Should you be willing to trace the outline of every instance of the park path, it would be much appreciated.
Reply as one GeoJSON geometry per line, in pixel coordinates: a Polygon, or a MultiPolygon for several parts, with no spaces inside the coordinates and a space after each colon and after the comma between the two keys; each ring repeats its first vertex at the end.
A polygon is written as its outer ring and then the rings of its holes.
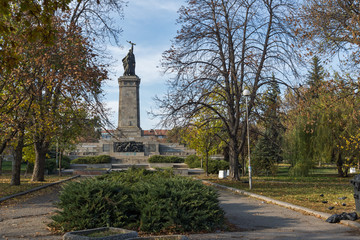
{"type": "Polygon", "coordinates": [[[321,219],[294,211],[277,205],[269,204],[257,199],[223,190],[219,190],[220,196],[219,200],[222,208],[223,208],[229,221],[239,229],[238,232],[209,234],[203,235],[192,235],[190,239],[205,239],[209,240],[216,239],[298,239],[337,239],[341,240],[352,239],[360,239],[360,230],[339,224],[330,224],[321,219]]]}
{"type": "MultiPolygon", "coordinates": [[[[189,235],[190,239],[205,239],[209,240],[216,239],[320,239],[360,239],[360,231],[340,224],[330,224],[321,219],[315,217],[302,214],[276,205],[268,204],[253,198],[223,190],[219,190],[221,207],[225,210],[228,220],[238,228],[237,232],[206,234],[199,234],[189,235]]],[[[33,240],[41,239],[52,240],[61,240],[62,236],[52,234],[47,228],[47,224],[52,221],[48,218],[54,214],[55,208],[54,204],[58,199],[60,186],[53,186],[28,196],[5,202],[0,206],[0,240],[22,240],[26,239],[33,240]]]]}
{"type": "Polygon", "coordinates": [[[30,240],[34,239],[41,240],[58,240],[62,239],[62,236],[52,234],[47,228],[47,224],[53,221],[49,218],[54,214],[56,208],[54,204],[58,199],[58,197],[61,186],[56,185],[38,191],[3,202],[0,206],[0,239],[3,240],[30,240]]]}

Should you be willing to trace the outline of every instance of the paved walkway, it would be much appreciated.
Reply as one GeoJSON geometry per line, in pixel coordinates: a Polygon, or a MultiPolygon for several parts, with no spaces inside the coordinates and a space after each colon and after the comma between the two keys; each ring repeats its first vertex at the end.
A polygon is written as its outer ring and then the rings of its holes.
{"type": "Polygon", "coordinates": [[[225,210],[228,220],[238,228],[239,232],[213,234],[201,235],[192,235],[190,239],[205,239],[209,240],[216,239],[337,239],[341,240],[350,239],[360,239],[360,230],[339,224],[330,224],[321,219],[307,215],[282,207],[264,202],[253,198],[223,190],[219,190],[220,196],[221,207],[225,210]]]}
{"type": "MultiPolygon", "coordinates": [[[[288,239],[360,239],[360,230],[339,224],[330,224],[321,219],[311,216],[305,215],[289,209],[274,205],[265,203],[260,200],[219,189],[221,206],[225,211],[229,221],[239,229],[238,232],[207,234],[199,234],[188,236],[192,239],[288,239]]],[[[49,217],[53,214],[56,209],[53,204],[58,200],[59,185],[42,190],[26,200],[17,202],[12,200],[0,206],[0,239],[16,240],[31,239],[61,240],[62,236],[52,234],[46,227],[50,221],[49,217]]]]}

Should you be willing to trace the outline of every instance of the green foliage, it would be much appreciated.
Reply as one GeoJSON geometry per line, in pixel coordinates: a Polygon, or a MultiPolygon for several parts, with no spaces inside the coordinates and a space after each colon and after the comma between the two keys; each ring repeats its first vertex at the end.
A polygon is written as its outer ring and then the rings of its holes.
{"type": "Polygon", "coordinates": [[[299,176],[304,177],[309,176],[309,173],[312,168],[313,170],[314,164],[310,161],[297,161],[294,166],[291,168],[289,172],[290,176],[299,176]]]}
{"type": "Polygon", "coordinates": [[[139,212],[134,208],[133,199],[132,200],[130,189],[117,182],[95,179],[87,179],[80,182],[72,182],[66,185],[61,193],[58,207],[63,210],[56,212],[59,213],[51,218],[55,221],[51,225],[63,231],[67,231],[103,227],[107,226],[132,228],[137,224],[139,212]]]}
{"type": "Polygon", "coordinates": [[[45,169],[48,170],[49,175],[50,174],[54,173],[54,170],[57,168],[56,159],[46,159],[45,162],[45,169]]]}
{"type": "Polygon", "coordinates": [[[59,208],[63,209],[53,218],[52,226],[63,231],[109,226],[121,227],[129,229],[134,229],[150,233],[208,231],[221,227],[224,221],[224,213],[219,206],[216,191],[212,188],[204,185],[200,182],[185,178],[173,176],[170,172],[153,172],[142,169],[131,169],[125,172],[117,172],[78,182],[71,182],[65,187],[60,196],[59,208]]]}
{"type": "Polygon", "coordinates": [[[158,178],[169,178],[174,176],[174,175],[171,169],[163,171],[151,171],[144,169],[130,168],[129,170],[120,172],[112,172],[109,174],[103,175],[98,177],[98,179],[101,179],[114,182],[120,182],[129,186],[131,186],[141,181],[150,181],[151,179],[158,178]]]}
{"type": "Polygon", "coordinates": [[[179,232],[208,231],[213,230],[222,225],[224,213],[218,205],[217,195],[213,189],[203,185],[199,182],[184,178],[166,178],[165,179],[157,178],[149,182],[143,181],[136,186],[139,190],[136,200],[137,209],[141,209],[139,230],[147,232],[179,232]]]}
{"type": "Polygon", "coordinates": [[[275,144],[271,144],[270,139],[269,139],[265,137],[261,137],[258,141],[253,152],[251,164],[253,174],[256,175],[266,174],[267,175],[271,174],[272,175],[276,175],[277,171],[277,165],[276,167],[278,154],[276,151],[277,149],[272,147],[275,144]]]}
{"type": "Polygon", "coordinates": [[[107,155],[101,155],[97,156],[94,156],[80,157],[71,161],[72,164],[95,164],[110,163],[111,161],[111,157],[107,155]]]}
{"type": "MultiPolygon", "coordinates": [[[[210,159],[208,162],[208,173],[212,174],[216,174],[220,171],[218,170],[224,170],[229,169],[229,162],[228,162],[224,160],[218,160],[210,159]]],[[[185,159],[185,163],[190,167],[188,168],[200,168],[201,166],[201,159],[195,155],[190,155],[185,159]]],[[[206,169],[205,162],[203,165],[203,169],[205,170],[206,169]]]]}
{"type": "Polygon", "coordinates": [[[195,155],[190,155],[185,158],[185,162],[188,166],[190,168],[200,168],[201,166],[201,162],[199,157],[195,155]]]}
{"type": "MultiPolygon", "coordinates": [[[[222,160],[213,160],[213,159],[208,161],[208,172],[212,174],[216,174],[220,171],[218,170],[224,170],[229,169],[229,162],[222,160]]],[[[204,165],[203,168],[205,168],[204,165]]]]}
{"type": "Polygon", "coordinates": [[[69,169],[70,168],[70,164],[71,160],[68,156],[62,156],[61,163],[61,167],[65,169],[69,169]]]}
{"type": "Polygon", "coordinates": [[[183,163],[184,161],[184,159],[180,157],[176,156],[167,156],[157,155],[153,155],[148,159],[149,163],[183,163]]]}
{"type": "Polygon", "coordinates": [[[280,91],[279,86],[274,76],[271,82],[271,88],[267,92],[265,96],[264,103],[264,110],[263,123],[265,130],[258,140],[253,151],[253,160],[251,166],[255,175],[264,174],[268,175],[269,173],[276,174],[276,163],[282,161],[281,151],[282,135],[284,127],[282,126],[281,119],[279,114],[280,104],[280,91]]]}

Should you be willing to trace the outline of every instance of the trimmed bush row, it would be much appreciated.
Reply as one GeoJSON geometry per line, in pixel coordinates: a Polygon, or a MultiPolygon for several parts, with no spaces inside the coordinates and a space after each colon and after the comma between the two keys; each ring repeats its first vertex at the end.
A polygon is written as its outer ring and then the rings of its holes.
{"type": "Polygon", "coordinates": [[[184,161],[184,159],[180,157],[176,156],[166,156],[158,155],[154,155],[150,157],[149,157],[148,161],[150,162],[148,163],[183,163],[184,161]]]}
{"type": "Polygon", "coordinates": [[[97,156],[94,156],[80,157],[71,161],[72,164],[93,164],[110,163],[111,161],[111,157],[107,155],[101,155],[97,156]]]}
{"type": "Polygon", "coordinates": [[[139,170],[132,169],[126,172],[114,173],[96,178],[84,180],[80,182],[72,182],[65,186],[61,194],[58,206],[61,210],[53,218],[54,222],[50,226],[63,231],[68,231],[110,226],[123,228],[150,233],[177,233],[207,231],[212,231],[222,227],[224,222],[224,212],[219,206],[216,191],[212,188],[204,185],[200,182],[185,178],[173,176],[170,171],[158,172],[154,173],[143,169],[139,170]]]}
{"type": "MultiPolygon", "coordinates": [[[[208,172],[211,174],[216,174],[220,171],[218,170],[224,170],[229,169],[229,164],[227,161],[221,160],[216,160],[210,159],[208,162],[208,172]]],[[[189,167],[190,168],[201,168],[201,162],[200,158],[195,155],[191,155],[186,157],[185,162],[189,167]]],[[[203,168],[204,170],[206,169],[205,162],[204,160],[203,164],[203,168]]]]}

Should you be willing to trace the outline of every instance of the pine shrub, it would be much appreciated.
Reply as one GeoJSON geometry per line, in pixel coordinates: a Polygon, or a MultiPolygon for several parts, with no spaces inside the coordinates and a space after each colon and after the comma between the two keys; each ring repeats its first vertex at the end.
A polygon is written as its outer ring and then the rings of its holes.
{"type": "Polygon", "coordinates": [[[131,229],[138,225],[137,221],[139,213],[137,211],[134,207],[133,200],[130,192],[128,188],[116,182],[107,181],[95,179],[88,179],[80,182],[72,182],[66,185],[60,195],[60,200],[57,206],[63,210],[56,212],[59,213],[51,218],[55,221],[52,225],[56,228],[65,231],[77,230],[104,227],[123,227],[131,229]]]}
{"type": "Polygon", "coordinates": [[[151,181],[142,181],[137,184],[136,206],[140,211],[140,223],[139,230],[151,233],[168,232],[187,232],[210,231],[222,226],[224,217],[223,211],[219,206],[216,192],[211,188],[193,180],[178,177],[164,179],[156,178],[151,181]]]}
{"type": "Polygon", "coordinates": [[[188,166],[190,168],[200,168],[201,166],[201,161],[198,156],[194,155],[190,155],[185,158],[185,162],[188,166]]]}
{"type": "Polygon", "coordinates": [[[209,231],[222,227],[224,219],[224,212],[219,206],[216,191],[212,188],[204,185],[197,181],[172,175],[171,171],[153,172],[142,169],[131,169],[125,172],[114,173],[78,182],[70,182],[61,193],[58,206],[61,210],[53,218],[54,222],[51,226],[64,231],[94,228],[107,226],[127,228],[150,233],[174,232],[175,233],[209,231]]]}

